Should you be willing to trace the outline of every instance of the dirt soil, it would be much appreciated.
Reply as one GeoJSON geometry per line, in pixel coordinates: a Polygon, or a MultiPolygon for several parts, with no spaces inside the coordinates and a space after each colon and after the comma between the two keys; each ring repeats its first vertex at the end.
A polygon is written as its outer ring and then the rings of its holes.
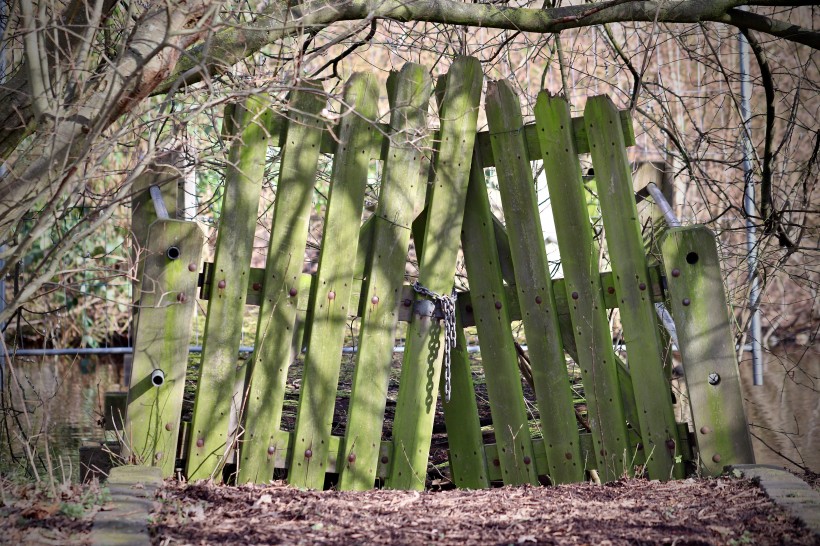
{"type": "Polygon", "coordinates": [[[724,478],[703,480],[691,479],[665,483],[629,479],[600,486],[587,484],[553,487],[509,487],[477,491],[454,490],[435,492],[417,492],[376,490],[364,492],[303,491],[281,484],[236,487],[207,484],[186,485],[171,481],[159,492],[160,504],[151,524],[154,544],[518,544],[675,544],[680,545],[771,544],[816,544],[811,534],[770,501],[759,488],[745,480],[724,478]]]}

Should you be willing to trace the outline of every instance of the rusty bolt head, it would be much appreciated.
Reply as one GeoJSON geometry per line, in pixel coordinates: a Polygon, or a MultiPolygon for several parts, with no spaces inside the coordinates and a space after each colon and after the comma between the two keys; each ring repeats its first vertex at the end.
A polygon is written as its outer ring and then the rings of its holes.
{"type": "Polygon", "coordinates": [[[379,303],[379,297],[375,295],[371,297],[371,304],[376,305],[379,303]]]}
{"type": "Polygon", "coordinates": [[[721,455],[716,453],[712,457],[712,461],[716,463],[719,463],[721,460],[721,455]]]}
{"type": "Polygon", "coordinates": [[[166,431],[171,431],[173,429],[173,425],[170,423],[166,423],[165,427],[164,427],[166,431]]]}
{"type": "Polygon", "coordinates": [[[192,263],[189,263],[188,265],[188,269],[190,272],[194,272],[196,269],[196,264],[192,263]]]}
{"type": "Polygon", "coordinates": [[[269,446],[267,449],[267,451],[268,455],[272,455],[275,453],[275,449],[274,446],[269,446]]]}
{"type": "Polygon", "coordinates": [[[639,290],[643,291],[646,290],[647,286],[646,283],[642,282],[638,284],[639,290]]]}
{"type": "Polygon", "coordinates": [[[579,299],[579,295],[578,292],[574,291],[575,292],[572,292],[571,296],[573,300],[577,300],[579,299]]]}
{"type": "Polygon", "coordinates": [[[294,287],[293,287],[289,289],[289,293],[288,291],[290,297],[294,297],[298,294],[298,290],[294,287]]]}
{"type": "Polygon", "coordinates": [[[495,303],[495,307],[497,310],[501,310],[502,308],[502,303],[500,301],[496,301],[495,303]]]}
{"type": "Polygon", "coordinates": [[[689,306],[691,302],[690,298],[685,298],[682,300],[682,304],[685,306],[689,306]]]}
{"type": "Polygon", "coordinates": [[[199,448],[205,447],[204,446],[204,439],[202,438],[198,438],[196,442],[196,446],[199,448]]]}
{"type": "Polygon", "coordinates": [[[680,276],[680,270],[676,268],[671,271],[672,276],[676,278],[680,276]]]}
{"type": "Polygon", "coordinates": [[[180,292],[177,294],[177,298],[176,298],[178,302],[183,303],[185,302],[187,298],[184,292],[180,292]]]}
{"type": "Polygon", "coordinates": [[[386,464],[389,462],[389,458],[386,456],[382,456],[380,460],[382,464],[386,464]]]}
{"type": "Polygon", "coordinates": [[[500,460],[496,458],[496,459],[493,460],[493,465],[497,467],[500,466],[500,460]]]}
{"type": "Polygon", "coordinates": [[[350,453],[347,458],[348,462],[352,464],[355,463],[356,459],[356,454],[354,453],[350,453]]]}
{"type": "Polygon", "coordinates": [[[540,305],[542,303],[542,299],[541,296],[536,296],[535,300],[536,304],[540,305]]]}
{"type": "Polygon", "coordinates": [[[407,298],[403,300],[403,303],[404,307],[410,307],[412,304],[412,300],[408,298],[407,298]]]}
{"type": "Polygon", "coordinates": [[[220,289],[224,289],[226,286],[226,282],[223,278],[223,280],[221,280],[217,283],[217,287],[220,289]]]}
{"type": "Polygon", "coordinates": [[[531,462],[531,458],[528,456],[524,456],[523,461],[525,465],[529,465],[531,462]]]}
{"type": "Polygon", "coordinates": [[[704,435],[708,434],[711,432],[711,428],[707,426],[702,426],[700,429],[700,433],[704,435]]]}
{"type": "Polygon", "coordinates": [[[610,294],[614,294],[615,292],[615,288],[611,286],[607,288],[607,292],[610,294]]]}
{"type": "Polygon", "coordinates": [[[306,449],[304,453],[305,458],[311,458],[313,454],[311,449],[306,449]]]}
{"type": "Polygon", "coordinates": [[[572,460],[573,456],[570,452],[566,452],[565,454],[565,458],[568,460],[572,460]]]}
{"type": "Polygon", "coordinates": [[[335,300],[336,294],[334,293],[336,292],[331,290],[331,291],[328,292],[327,297],[329,301],[335,300]]]}
{"type": "Polygon", "coordinates": [[[669,451],[674,451],[676,447],[676,445],[675,440],[670,438],[666,440],[666,446],[669,451]]]}
{"type": "Polygon", "coordinates": [[[261,283],[257,282],[256,282],[252,284],[252,288],[254,291],[258,291],[261,290],[262,286],[261,283]]]}

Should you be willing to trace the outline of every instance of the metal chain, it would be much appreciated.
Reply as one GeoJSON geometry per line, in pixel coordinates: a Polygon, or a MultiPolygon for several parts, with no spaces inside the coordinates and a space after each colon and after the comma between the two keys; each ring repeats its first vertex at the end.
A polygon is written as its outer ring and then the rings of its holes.
{"type": "Polygon", "coordinates": [[[413,289],[418,293],[428,297],[434,301],[439,302],[442,310],[445,334],[444,353],[443,358],[444,362],[445,384],[445,401],[449,403],[451,396],[451,351],[456,345],[456,304],[457,294],[454,286],[450,296],[439,294],[425,287],[417,280],[413,285],[413,289]]]}

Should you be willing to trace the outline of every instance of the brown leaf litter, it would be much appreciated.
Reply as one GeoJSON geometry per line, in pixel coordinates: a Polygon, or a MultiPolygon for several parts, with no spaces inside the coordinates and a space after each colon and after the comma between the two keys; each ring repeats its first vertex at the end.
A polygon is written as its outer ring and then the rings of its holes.
{"type": "Polygon", "coordinates": [[[429,492],[375,490],[362,492],[304,491],[279,483],[268,486],[221,486],[205,483],[187,485],[169,481],[159,493],[160,507],[153,516],[152,533],[154,544],[491,544],[547,544],[570,545],[593,544],[665,544],[688,545],[758,544],[816,544],[811,534],[765,496],[759,488],[745,480],[723,478],[715,479],[690,479],[663,483],[638,479],[617,481],[603,486],[584,484],[550,487],[511,487],[474,491],[456,490],[429,492]]]}

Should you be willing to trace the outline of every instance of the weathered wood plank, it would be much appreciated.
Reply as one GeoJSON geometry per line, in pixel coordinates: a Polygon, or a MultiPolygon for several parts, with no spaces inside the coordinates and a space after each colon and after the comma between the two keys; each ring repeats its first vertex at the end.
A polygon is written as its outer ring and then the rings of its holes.
{"type": "Polygon", "coordinates": [[[229,153],[228,170],[220,220],[214,265],[217,293],[209,302],[204,334],[200,373],[194,408],[186,470],[189,479],[221,478],[219,470],[233,447],[229,434],[229,424],[241,405],[241,391],[237,397],[235,381],[238,348],[240,344],[242,321],[248,285],[250,263],[260,194],[263,180],[271,113],[260,98],[250,97],[243,108],[236,108],[235,118],[243,129],[233,140],[229,153]]]}
{"type": "Polygon", "coordinates": [[[675,322],[700,457],[700,463],[709,475],[720,475],[725,465],[754,463],[754,457],[744,411],[733,339],[715,238],[711,231],[704,226],[670,228],[664,235],[661,244],[673,317],[675,322]]]}
{"type": "MultiPolygon", "coordinates": [[[[483,76],[480,62],[474,57],[458,57],[451,65],[441,97],[440,117],[441,123],[432,181],[428,191],[426,225],[419,258],[419,283],[434,293],[448,295],[452,291],[469,174],[471,153],[474,143],[483,76]]],[[[389,487],[399,489],[424,489],[429,451],[445,342],[442,325],[435,317],[415,312],[406,335],[406,344],[393,427],[393,441],[396,454],[387,483],[389,487]]]]}
{"type": "MultiPolygon", "coordinates": [[[[540,159],[540,152],[535,124],[523,125],[522,132],[529,160],[535,160],[540,159]]],[[[589,147],[583,117],[572,118],[576,150],[580,154],[589,153],[589,147]]],[[[484,166],[489,167],[497,164],[492,149],[489,132],[482,131],[477,133],[476,140],[481,153],[485,160],[484,166]]],[[[635,139],[630,110],[624,110],[620,112],[624,140],[627,146],[635,145],[635,139]]],[[[378,151],[387,147],[389,140],[383,136],[389,134],[389,124],[378,124],[378,132],[374,134],[374,159],[378,158],[378,151]]],[[[331,131],[324,131],[321,147],[321,152],[331,154],[336,152],[337,142],[333,135],[339,134],[336,127],[331,131]]],[[[271,132],[279,135],[279,129],[287,123],[285,116],[279,116],[275,121],[277,129],[271,132]]]]}
{"type": "Polygon", "coordinates": [[[369,168],[369,155],[374,128],[372,122],[377,116],[378,91],[375,76],[359,72],[347,81],[343,101],[351,111],[342,122],[339,135],[340,145],[334,160],[317,275],[316,296],[312,306],[311,342],[306,353],[294,438],[294,453],[312,452],[308,465],[295,465],[288,477],[289,483],[301,487],[321,489],[324,483],[329,455],[332,451],[330,444],[333,414],[340,369],[340,359],[345,333],[356,264],[350,257],[357,254],[359,229],[369,168]]]}
{"type": "Polygon", "coordinates": [[[261,287],[262,296],[255,342],[255,348],[249,372],[250,383],[245,404],[245,427],[240,453],[238,478],[240,482],[268,483],[273,474],[271,450],[275,433],[280,425],[287,370],[291,363],[292,344],[301,276],[319,154],[321,131],[324,122],[319,115],[326,104],[321,84],[304,82],[291,98],[288,115],[290,120],[282,153],[279,179],[272,220],[273,228],[269,242],[264,280],[261,287]]]}
{"type": "MultiPolygon", "coordinates": [[[[486,384],[497,442],[502,448],[497,460],[505,484],[538,483],[533,463],[534,455],[528,425],[521,380],[510,322],[513,309],[508,300],[499,263],[495,234],[481,158],[475,147],[461,236],[466,268],[471,291],[470,307],[463,308],[476,318],[486,384]]],[[[487,458],[488,463],[494,459],[487,458]]]]}
{"type": "MultiPolygon", "coordinates": [[[[425,182],[421,177],[420,163],[424,150],[419,149],[419,139],[427,130],[426,114],[431,88],[429,73],[419,65],[407,62],[397,77],[390,123],[390,146],[385,159],[384,173],[377,210],[373,217],[372,266],[367,275],[365,292],[366,306],[362,320],[353,381],[345,446],[346,460],[353,459],[354,464],[345,465],[341,470],[339,485],[341,489],[369,489],[373,487],[379,455],[379,446],[398,314],[397,309],[410,237],[410,232],[419,185],[425,182]]],[[[293,466],[307,463],[303,453],[295,453],[293,466]]]]}
{"type": "Polygon", "coordinates": [[[147,240],[142,279],[140,312],[142,319],[135,334],[134,357],[129,389],[123,448],[124,455],[134,463],[161,467],[163,477],[173,476],[187,364],[187,354],[194,308],[197,273],[205,236],[196,223],[173,220],[157,220],[150,226],[147,240]],[[151,377],[155,369],[163,372],[162,385],[156,386],[151,377]]]}
{"type": "MultiPolygon", "coordinates": [[[[594,168],[609,254],[616,280],[616,292],[619,298],[619,308],[627,350],[627,359],[632,375],[642,379],[632,385],[639,411],[639,422],[646,458],[645,465],[651,479],[672,479],[679,441],[670,392],[671,387],[665,376],[663,357],[664,350],[654,305],[648,292],[649,276],[647,257],[641,235],[631,176],[631,170],[626,154],[618,111],[607,95],[588,98],[584,115],[594,168]]],[[[682,467],[678,466],[678,475],[682,478],[682,467]]]]}
{"type": "Polygon", "coordinates": [[[598,469],[604,480],[616,479],[627,469],[631,461],[624,409],[620,399],[619,377],[598,273],[598,252],[593,239],[569,111],[569,107],[565,100],[542,92],[538,96],[535,112],[539,139],[554,217],[565,282],[577,351],[587,402],[589,422],[592,430],[598,469]]]}
{"type": "Polygon", "coordinates": [[[493,149],[497,157],[504,157],[505,161],[495,166],[505,215],[519,305],[525,330],[535,392],[540,416],[541,433],[548,440],[547,458],[553,483],[581,482],[584,478],[578,438],[578,433],[557,311],[543,236],[531,168],[519,130],[523,124],[519,101],[509,82],[501,81],[489,85],[487,96],[487,114],[493,149]]]}

